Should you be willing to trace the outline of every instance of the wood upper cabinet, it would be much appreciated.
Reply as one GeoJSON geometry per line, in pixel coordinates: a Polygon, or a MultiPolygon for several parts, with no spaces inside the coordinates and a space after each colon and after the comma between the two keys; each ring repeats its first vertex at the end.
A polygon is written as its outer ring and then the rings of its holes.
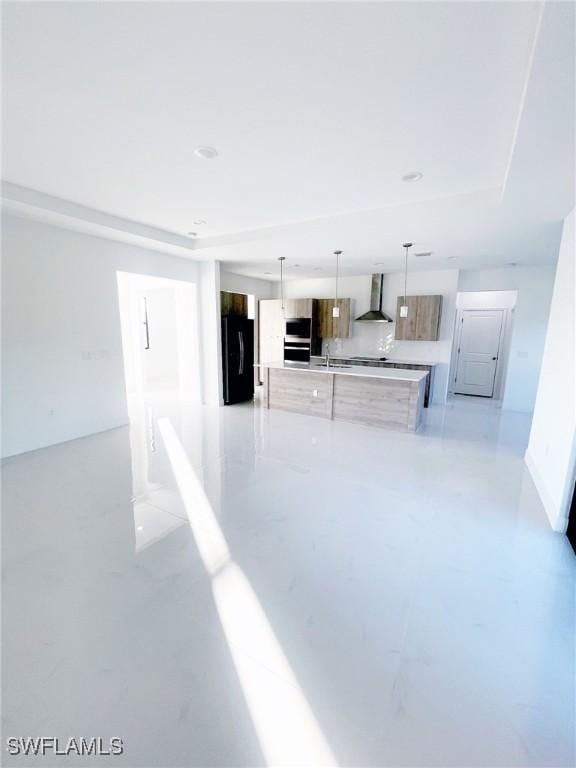
{"type": "Polygon", "coordinates": [[[350,334],[351,300],[348,298],[340,299],[320,299],[316,300],[317,305],[313,325],[313,334],[321,338],[348,338],[350,334]],[[332,314],[332,310],[335,305],[341,310],[338,318],[333,318],[332,314]]]}
{"type": "Polygon", "coordinates": [[[313,314],[313,299],[285,299],[285,318],[312,318],[313,314]]]}
{"type": "Polygon", "coordinates": [[[312,318],[312,352],[317,345],[313,341],[324,338],[348,338],[350,335],[351,299],[344,298],[339,300],[331,299],[286,299],[283,313],[280,299],[266,300],[259,300],[259,310],[260,362],[276,362],[283,359],[284,354],[283,343],[285,331],[285,318],[312,318]],[[335,304],[340,308],[340,315],[337,319],[332,317],[332,309],[335,304]]]}
{"type": "Polygon", "coordinates": [[[406,303],[409,315],[405,318],[400,317],[400,308],[404,302],[404,296],[397,296],[397,306],[395,332],[395,339],[400,340],[429,340],[434,341],[438,340],[442,301],[442,295],[424,295],[420,296],[406,296],[406,303]]]}
{"type": "Polygon", "coordinates": [[[224,316],[235,315],[237,316],[248,317],[248,295],[225,291],[220,291],[221,303],[221,315],[224,316]]]}
{"type": "Polygon", "coordinates": [[[404,297],[400,295],[397,299],[397,306],[395,330],[395,336],[396,340],[416,340],[416,334],[417,315],[418,305],[418,296],[406,296],[406,304],[408,308],[408,314],[406,318],[400,317],[400,308],[404,303],[404,297]]]}

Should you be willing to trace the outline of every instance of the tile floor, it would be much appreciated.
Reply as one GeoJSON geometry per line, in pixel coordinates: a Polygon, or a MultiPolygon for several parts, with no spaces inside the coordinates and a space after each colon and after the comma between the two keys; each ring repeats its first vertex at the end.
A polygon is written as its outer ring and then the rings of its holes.
{"type": "MultiPolygon", "coordinates": [[[[574,649],[576,561],[565,538],[551,532],[522,459],[530,419],[459,398],[427,410],[425,428],[414,436],[245,406],[201,410],[171,399],[133,403],[133,426],[8,459],[4,464],[4,736],[121,737],[126,751],[120,757],[89,758],[89,764],[140,766],[554,766],[574,766],[574,649]]],[[[87,765],[87,758],[7,758],[5,765],[87,765]]]]}

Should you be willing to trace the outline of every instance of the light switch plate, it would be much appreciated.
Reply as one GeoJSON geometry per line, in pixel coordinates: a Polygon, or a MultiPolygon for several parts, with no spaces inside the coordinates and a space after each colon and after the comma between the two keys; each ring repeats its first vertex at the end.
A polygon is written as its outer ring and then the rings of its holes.
{"type": "Polygon", "coordinates": [[[408,306],[404,305],[400,307],[400,317],[403,318],[407,318],[408,316],[408,306]]]}
{"type": "Polygon", "coordinates": [[[319,390],[315,389],[313,391],[313,397],[318,397],[318,391],[319,390]]]}
{"type": "Polygon", "coordinates": [[[332,309],[332,314],[333,318],[339,318],[340,314],[340,308],[336,306],[335,305],[332,309]]]}

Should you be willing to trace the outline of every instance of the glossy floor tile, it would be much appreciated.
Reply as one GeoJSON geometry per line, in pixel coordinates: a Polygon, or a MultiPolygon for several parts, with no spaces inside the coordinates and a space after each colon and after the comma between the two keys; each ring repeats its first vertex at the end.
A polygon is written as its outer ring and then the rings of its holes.
{"type": "Polygon", "coordinates": [[[170,398],[133,402],[132,426],[9,459],[4,464],[4,737],[37,736],[122,738],[125,754],[115,757],[7,757],[5,765],[242,766],[281,765],[400,766],[570,766],[574,764],[574,646],[576,561],[565,538],[550,530],[522,458],[529,430],[529,417],[457,399],[427,410],[425,428],[418,434],[397,433],[263,409],[253,404],[202,410],[170,398]]]}

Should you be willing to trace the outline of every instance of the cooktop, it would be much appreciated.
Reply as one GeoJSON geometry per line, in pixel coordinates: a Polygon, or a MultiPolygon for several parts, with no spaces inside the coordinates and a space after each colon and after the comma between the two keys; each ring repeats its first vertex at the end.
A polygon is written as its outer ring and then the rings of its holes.
{"type": "Polygon", "coordinates": [[[353,356],[351,359],[366,360],[385,361],[389,358],[383,357],[382,357],[360,356],[353,356]]]}

